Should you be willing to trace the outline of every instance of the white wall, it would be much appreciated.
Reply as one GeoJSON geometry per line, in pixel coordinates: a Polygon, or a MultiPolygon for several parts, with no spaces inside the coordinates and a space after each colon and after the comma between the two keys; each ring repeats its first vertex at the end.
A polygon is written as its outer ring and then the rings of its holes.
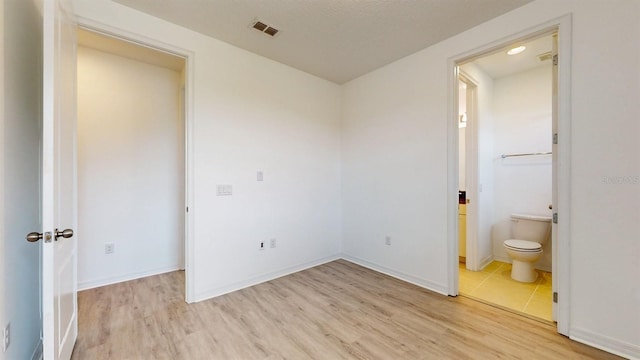
{"type": "MultiPolygon", "coordinates": [[[[466,188],[466,169],[465,154],[466,150],[465,146],[466,126],[464,127],[459,127],[458,134],[458,159],[459,157],[458,166],[459,175],[458,180],[458,189],[464,191],[466,188]]],[[[459,105],[458,109],[458,117],[463,114],[467,113],[466,102],[466,94],[467,96],[466,85],[461,81],[459,81],[458,101],[459,105]]],[[[461,256],[465,256],[463,253],[461,256]]]]}
{"type": "MultiPolygon", "coordinates": [[[[510,237],[510,214],[517,213],[551,216],[552,211],[547,208],[552,201],[552,159],[550,155],[540,156],[501,158],[500,154],[512,154],[551,151],[552,101],[552,77],[550,62],[548,65],[494,80],[493,93],[494,133],[494,149],[493,164],[495,187],[495,217],[492,234],[493,254],[496,259],[512,262],[504,249],[503,242],[510,237]]],[[[543,255],[535,266],[540,269],[551,272],[551,240],[543,246],[543,255]]]]}
{"type": "Polygon", "coordinates": [[[570,259],[571,274],[570,321],[570,336],[617,352],[640,357],[640,265],[637,258],[640,253],[640,206],[640,188],[637,180],[640,173],[640,130],[637,115],[640,111],[640,79],[636,71],[640,65],[640,24],[637,20],[640,4],[636,1],[572,1],[538,0],[359,78],[344,85],[343,138],[343,202],[344,252],[368,264],[442,292],[447,287],[447,198],[447,135],[448,59],[567,14],[572,13],[573,23],[570,105],[572,114],[571,219],[570,259]],[[384,246],[384,234],[396,235],[395,244],[389,247],[384,246]],[[611,59],[616,59],[616,65],[611,67],[611,59]]]}
{"type": "Polygon", "coordinates": [[[640,358],[640,295],[639,272],[640,193],[636,180],[640,171],[639,112],[640,79],[631,71],[640,65],[640,3],[626,0],[598,1],[538,0],[344,85],[340,114],[340,87],[105,0],[75,0],[79,15],[189,50],[195,54],[194,94],[195,158],[194,221],[196,292],[199,298],[216,295],[335,255],[340,249],[340,188],[339,119],[342,113],[342,192],[343,250],[352,258],[441,292],[447,289],[447,179],[448,59],[569,13],[573,16],[571,87],[572,138],[571,259],[570,336],[640,358]],[[278,237],[280,247],[256,253],[257,240],[278,237]],[[234,197],[215,197],[214,184],[233,183],[234,197]],[[255,170],[265,170],[265,183],[255,183],[255,170]],[[392,236],[392,246],[384,247],[384,235],[392,236]],[[269,85],[271,92],[258,91],[269,85]]]}
{"type": "Polygon", "coordinates": [[[466,158],[465,154],[466,150],[465,144],[466,138],[466,127],[459,128],[458,133],[459,146],[458,149],[459,158],[458,169],[459,173],[458,186],[459,190],[466,190],[466,158]]]}
{"type": "MultiPolygon", "coordinates": [[[[461,65],[461,71],[468,76],[476,83],[477,103],[477,119],[472,119],[476,124],[469,124],[467,128],[476,127],[477,159],[477,199],[470,198],[471,202],[467,207],[467,219],[473,221],[474,215],[470,214],[470,210],[476,209],[477,225],[476,264],[467,261],[467,268],[474,270],[479,270],[490,263],[493,259],[493,253],[491,237],[494,221],[494,173],[493,169],[494,159],[494,126],[493,103],[493,79],[480,68],[472,63],[461,65]]],[[[475,189],[470,189],[467,195],[473,197],[471,192],[475,189]]],[[[471,231],[468,226],[467,233],[471,231]]]]}
{"type": "Polygon", "coordinates": [[[4,19],[1,24],[3,37],[2,56],[3,60],[1,85],[3,90],[2,134],[2,192],[4,196],[0,199],[2,226],[1,240],[4,250],[1,255],[3,299],[1,331],[7,323],[11,323],[11,343],[7,351],[0,358],[13,359],[30,359],[40,343],[39,263],[39,250],[41,243],[27,243],[24,237],[27,233],[40,230],[39,215],[39,151],[41,115],[41,89],[42,85],[41,64],[42,55],[41,36],[41,15],[36,1],[8,0],[3,2],[4,19]]]}
{"type": "Polygon", "coordinates": [[[78,205],[79,209],[78,230],[84,240],[78,243],[78,280],[80,289],[88,288],[182,268],[184,240],[183,220],[184,212],[184,149],[182,117],[179,112],[181,77],[179,72],[89,48],[80,46],[78,50],[78,205]],[[108,242],[115,245],[113,254],[105,254],[105,246],[108,242]]]}
{"type": "Polygon", "coordinates": [[[342,124],[343,218],[343,250],[349,259],[408,280],[446,294],[447,287],[446,268],[446,236],[446,214],[443,210],[446,204],[447,168],[446,155],[446,105],[439,111],[438,104],[447,104],[447,93],[433,88],[432,83],[442,82],[446,84],[446,72],[440,72],[436,61],[425,57],[421,58],[420,71],[416,71],[412,57],[408,57],[344,85],[342,124]],[[392,246],[385,245],[385,235],[392,236],[392,246]]]}
{"type": "MultiPolygon", "coordinates": [[[[4,247],[5,241],[4,233],[0,233],[0,258],[3,264],[0,268],[0,328],[6,323],[5,310],[5,277],[4,273],[5,253],[4,247]]],[[[5,118],[4,95],[5,82],[4,81],[4,74],[5,70],[4,63],[4,56],[0,56],[0,139],[4,139],[5,118]]],[[[5,161],[4,146],[0,146],[0,229],[4,229],[4,210],[5,206],[4,195],[4,173],[5,161]]],[[[0,48],[3,54],[5,53],[4,40],[5,31],[4,28],[4,1],[0,3],[0,48]]],[[[5,360],[4,352],[0,354],[0,360],[5,360]]]]}
{"type": "Polygon", "coordinates": [[[341,88],[337,85],[202,35],[168,23],[107,0],[76,0],[74,4],[78,15],[137,35],[189,51],[193,54],[193,81],[189,90],[193,93],[193,142],[193,202],[189,204],[193,225],[193,263],[188,264],[195,275],[194,295],[196,300],[214,296],[335,258],[340,252],[341,223],[340,194],[340,128],[341,88]],[[217,184],[232,184],[234,196],[216,196],[217,184]],[[259,242],[277,238],[276,249],[258,250],[259,242]],[[264,182],[256,182],[256,171],[264,171],[264,182]]]}

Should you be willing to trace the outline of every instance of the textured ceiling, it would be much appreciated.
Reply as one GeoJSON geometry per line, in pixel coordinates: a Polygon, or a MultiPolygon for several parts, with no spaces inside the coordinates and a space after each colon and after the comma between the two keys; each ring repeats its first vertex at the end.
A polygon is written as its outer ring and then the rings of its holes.
{"type": "Polygon", "coordinates": [[[533,0],[293,0],[112,0],[122,4],[212,37],[339,84],[346,82],[475,26],[525,4],[533,0]],[[271,38],[251,28],[252,21],[257,18],[281,31],[276,37],[271,38]]]}

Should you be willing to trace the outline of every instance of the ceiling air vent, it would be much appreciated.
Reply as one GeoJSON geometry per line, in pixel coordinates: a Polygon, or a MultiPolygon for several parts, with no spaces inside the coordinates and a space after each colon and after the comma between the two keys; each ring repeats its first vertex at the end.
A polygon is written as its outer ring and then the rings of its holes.
{"type": "Polygon", "coordinates": [[[262,32],[269,27],[265,24],[259,21],[257,21],[253,24],[253,28],[262,32]]]}
{"type": "Polygon", "coordinates": [[[273,37],[274,36],[279,32],[279,30],[272,27],[266,27],[268,28],[264,30],[264,33],[273,37]]]}
{"type": "Polygon", "coordinates": [[[272,37],[276,36],[279,32],[279,30],[258,20],[254,20],[251,27],[271,37],[272,37]]]}

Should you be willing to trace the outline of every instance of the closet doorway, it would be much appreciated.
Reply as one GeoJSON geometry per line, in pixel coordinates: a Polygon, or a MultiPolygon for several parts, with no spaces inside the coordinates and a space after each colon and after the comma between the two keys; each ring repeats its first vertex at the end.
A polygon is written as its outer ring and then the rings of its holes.
{"type": "Polygon", "coordinates": [[[185,270],[185,180],[186,176],[185,135],[185,59],[169,53],[81,28],[78,32],[77,94],[78,114],[77,132],[78,146],[77,158],[78,188],[78,235],[82,240],[78,246],[78,289],[82,290],[126,281],[167,272],[185,270]]]}

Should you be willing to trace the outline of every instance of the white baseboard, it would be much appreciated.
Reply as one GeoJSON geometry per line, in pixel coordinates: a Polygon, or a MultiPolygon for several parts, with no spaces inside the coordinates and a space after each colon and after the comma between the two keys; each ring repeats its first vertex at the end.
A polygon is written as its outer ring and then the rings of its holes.
{"type": "Polygon", "coordinates": [[[383,266],[355,257],[345,254],[343,254],[342,258],[353,263],[370,269],[390,276],[413,284],[431,291],[433,291],[443,295],[448,296],[448,289],[447,285],[439,284],[423,279],[387,268],[383,266]]]}
{"type": "Polygon", "coordinates": [[[502,262],[507,263],[512,263],[512,259],[508,257],[497,256],[493,256],[493,260],[502,262]]]}
{"type": "Polygon", "coordinates": [[[338,254],[305,263],[296,265],[256,277],[229,285],[204,292],[195,295],[195,302],[198,302],[216,297],[262,283],[269,281],[304,270],[310,268],[324,264],[341,258],[342,257],[338,254]]]}
{"type": "Polygon", "coordinates": [[[178,264],[173,266],[158,268],[141,272],[126,274],[113,277],[106,278],[94,280],[84,281],[78,283],[78,291],[86,290],[98,287],[104,286],[151,276],[179,270],[183,269],[182,265],[178,264]]]}
{"type": "Polygon", "coordinates": [[[536,269],[544,271],[550,273],[552,273],[552,269],[550,267],[542,266],[535,266],[536,269]]]}
{"type": "Polygon", "coordinates": [[[36,346],[36,347],[33,352],[31,358],[31,360],[42,360],[43,358],[43,347],[42,340],[40,340],[36,346]]]}
{"type": "Polygon", "coordinates": [[[493,256],[494,255],[489,255],[480,261],[480,270],[482,270],[483,269],[493,261],[495,260],[493,256]]]}
{"type": "Polygon", "coordinates": [[[640,346],[638,345],[632,344],[618,340],[599,334],[594,333],[588,330],[577,328],[570,328],[570,337],[571,339],[594,347],[619,356],[630,359],[640,360],[640,346]]]}

